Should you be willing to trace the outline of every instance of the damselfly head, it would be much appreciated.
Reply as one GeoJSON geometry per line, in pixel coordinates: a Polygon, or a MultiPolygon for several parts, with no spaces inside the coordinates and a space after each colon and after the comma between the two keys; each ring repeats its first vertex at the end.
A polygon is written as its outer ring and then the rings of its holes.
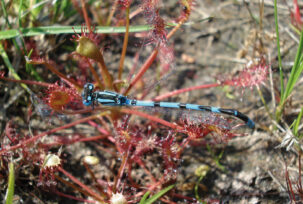
{"type": "Polygon", "coordinates": [[[86,83],[88,84],[85,84],[81,95],[82,96],[83,104],[86,106],[90,106],[93,102],[94,99],[93,96],[94,85],[90,83],[86,83]]]}

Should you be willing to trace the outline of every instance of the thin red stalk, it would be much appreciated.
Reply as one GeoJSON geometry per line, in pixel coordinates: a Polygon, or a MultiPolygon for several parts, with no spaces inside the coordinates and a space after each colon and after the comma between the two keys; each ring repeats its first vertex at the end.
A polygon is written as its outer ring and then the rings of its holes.
{"type": "Polygon", "coordinates": [[[136,10],[131,13],[130,14],[130,19],[134,18],[135,16],[139,14],[143,11],[145,10],[141,7],[138,7],[136,10]]]}
{"type": "Polygon", "coordinates": [[[187,21],[190,15],[189,14],[185,16],[187,17],[182,18],[178,23],[178,25],[173,28],[169,33],[167,36],[167,39],[170,39],[175,32],[187,21]]]}
{"type": "Polygon", "coordinates": [[[20,148],[29,144],[36,141],[37,140],[42,137],[56,132],[63,129],[69,128],[78,124],[81,123],[91,120],[97,117],[97,115],[93,115],[88,117],[87,117],[73,122],[59,127],[53,129],[42,133],[32,137],[26,140],[25,140],[18,144],[13,146],[8,147],[10,148],[0,150],[0,155],[1,155],[9,151],[11,151],[20,148]]]}
{"type": "Polygon", "coordinates": [[[128,43],[129,31],[129,25],[130,21],[129,16],[129,12],[130,10],[128,6],[126,9],[126,23],[125,28],[126,26],[126,31],[124,36],[124,40],[122,52],[121,54],[119,67],[118,80],[121,80],[123,71],[124,66],[123,68],[126,52],[127,47],[128,43]]]}
{"type": "Polygon", "coordinates": [[[138,184],[136,183],[135,182],[131,176],[132,168],[131,164],[129,164],[128,167],[128,173],[127,174],[128,180],[131,186],[138,189],[142,187],[138,184]]]}
{"type": "MultiPolygon", "coordinates": [[[[138,73],[132,81],[129,86],[123,93],[125,95],[127,95],[131,89],[139,80],[148,69],[153,62],[155,60],[158,53],[158,50],[159,46],[157,46],[143,65],[140,69],[138,73]]],[[[167,39],[170,39],[175,32],[181,27],[181,25],[187,21],[189,17],[189,13],[187,16],[183,18],[179,21],[177,26],[175,26],[173,30],[171,30],[167,36],[167,39]]]]}
{"type": "Polygon", "coordinates": [[[58,76],[63,80],[68,82],[68,83],[72,84],[78,89],[82,89],[82,88],[77,82],[72,79],[70,79],[66,76],[60,72],[54,67],[49,63],[44,61],[45,62],[40,63],[44,65],[48,68],[48,69],[58,76]]]}
{"type": "Polygon", "coordinates": [[[81,142],[88,142],[97,140],[104,139],[108,137],[107,135],[102,135],[100,136],[95,136],[84,138],[79,139],[78,141],[81,142]]]}
{"type": "Polygon", "coordinates": [[[189,144],[190,140],[189,138],[186,138],[179,146],[178,158],[180,158],[182,153],[188,144],[189,144]]]}
{"type": "Polygon", "coordinates": [[[149,174],[150,179],[154,182],[157,182],[155,178],[152,174],[146,167],[142,160],[140,158],[136,161],[139,165],[140,166],[141,166],[146,173],[148,176],[149,174]]]}
{"type": "Polygon", "coordinates": [[[90,194],[91,196],[100,201],[103,201],[103,198],[101,197],[90,188],[77,179],[69,173],[59,166],[58,169],[61,172],[65,175],[75,183],[78,185],[90,194]]]}
{"type": "Polygon", "coordinates": [[[130,114],[136,115],[147,119],[161,124],[165,126],[170,127],[170,128],[175,129],[180,131],[184,129],[185,128],[181,128],[183,127],[177,125],[164,120],[157,117],[152,116],[150,115],[136,110],[128,109],[123,108],[122,110],[121,108],[121,112],[125,113],[130,114]]]}
{"type": "Polygon", "coordinates": [[[79,201],[83,203],[99,203],[99,202],[91,200],[84,199],[75,197],[74,196],[65,194],[56,190],[54,192],[58,195],[64,197],[79,201]]]}
{"type": "Polygon", "coordinates": [[[299,153],[299,158],[298,156],[299,162],[298,160],[299,164],[299,175],[297,187],[298,188],[297,190],[300,195],[301,199],[303,195],[301,194],[303,189],[302,188],[301,170],[301,156],[302,152],[300,148],[299,153]]]}
{"type": "Polygon", "coordinates": [[[149,190],[145,190],[141,189],[143,190],[139,192],[130,198],[136,198],[140,197],[140,198],[149,190]]]}
{"type": "Polygon", "coordinates": [[[140,54],[139,56],[140,51],[136,53],[133,59],[133,63],[134,62],[132,67],[129,72],[128,75],[127,81],[130,81],[136,70],[137,65],[139,60],[140,54]]]}
{"type": "Polygon", "coordinates": [[[123,173],[127,163],[129,152],[131,146],[130,143],[128,143],[129,147],[126,153],[127,154],[123,154],[123,157],[121,165],[119,169],[117,177],[115,179],[113,187],[113,193],[116,193],[117,189],[120,184],[123,173]]]}
{"type": "Polygon", "coordinates": [[[162,197],[160,199],[163,203],[172,204],[177,204],[177,203],[166,199],[162,197]]]}
{"type": "Polygon", "coordinates": [[[48,87],[52,85],[53,85],[53,84],[42,82],[35,81],[25,80],[18,80],[4,77],[0,76],[0,79],[6,81],[12,82],[21,83],[32,85],[36,85],[41,86],[48,87]]]}
{"type": "Polygon", "coordinates": [[[159,101],[172,96],[178,95],[182,93],[191,91],[195,90],[208,88],[221,86],[221,84],[217,83],[213,83],[215,84],[208,84],[196,86],[182,89],[176,90],[173,91],[156,97],[156,98],[153,99],[153,101],[159,101]]]}
{"type": "Polygon", "coordinates": [[[294,193],[293,191],[291,182],[289,176],[287,168],[285,174],[287,187],[289,192],[288,191],[289,197],[289,198],[292,202],[292,200],[296,202],[294,193]]]}
{"type": "Polygon", "coordinates": [[[95,181],[93,182],[97,182],[97,178],[95,176],[93,172],[89,166],[84,160],[83,163],[83,164],[86,169],[90,175],[93,180],[95,181]]]}
{"type": "Polygon", "coordinates": [[[86,8],[86,4],[84,0],[81,0],[82,10],[86,24],[88,28],[90,33],[92,33],[91,26],[91,24],[89,18],[87,14],[86,8]]]}
{"type": "MultiPolygon", "coordinates": [[[[96,149],[98,149],[107,153],[111,155],[113,156],[111,157],[117,157],[117,156],[116,152],[109,150],[109,148],[100,146],[101,145],[97,145],[94,143],[92,144],[96,146],[96,149]]],[[[111,145],[106,145],[109,146],[111,145]]]]}
{"type": "Polygon", "coordinates": [[[96,71],[93,67],[88,58],[85,58],[87,63],[88,63],[90,71],[92,72],[94,78],[98,83],[99,88],[103,90],[104,90],[104,87],[96,71]]]}
{"type": "Polygon", "coordinates": [[[148,188],[149,191],[152,192],[160,186],[162,185],[164,180],[165,180],[163,176],[162,176],[160,180],[157,182],[156,182],[150,186],[148,188]]]}
{"type": "Polygon", "coordinates": [[[87,196],[88,197],[92,196],[86,191],[82,188],[78,186],[75,184],[71,183],[71,182],[66,180],[55,174],[54,173],[54,177],[59,181],[65,185],[87,196]]]}
{"type": "Polygon", "coordinates": [[[101,125],[94,123],[96,122],[90,121],[89,120],[89,125],[91,125],[91,126],[96,128],[101,134],[108,135],[110,134],[108,130],[107,128],[107,130],[103,128],[100,128],[103,126],[99,126],[101,125]]]}
{"type": "Polygon", "coordinates": [[[102,194],[103,197],[107,197],[107,195],[104,190],[103,186],[98,183],[98,180],[88,164],[85,162],[83,162],[83,164],[86,169],[92,178],[95,184],[95,186],[100,194],[102,194]]]}
{"type": "Polygon", "coordinates": [[[111,112],[107,109],[109,108],[102,107],[98,107],[96,108],[91,108],[79,110],[75,110],[69,111],[67,110],[57,111],[58,113],[62,113],[66,115],[70,115],[83,114],[92,112],[97,111],[103,111],[102,114],[102,116],[107,114],[108,116],[111,112]]]}
{"type": "Polygon", "coordinates": [[[127,95],[131,89],[139,80],[140,79],[141,79],[144,74],[149,68],[153,62],[155,60],[158,53],[158,46],[157,46],[149,57],[142,66],[139,71],[131,82],[127,89],[122,93],[125,95],[127,95]]]}
{"type": "Polygon", "coordinates": [[[105,85],[107,89],[113,89],[113,78],[109,72],[106,65],[105,64],[105,63],[102,53],[99,51],[101,55],[100,56],[98,59],[98,63],[97,63],[102,75],[105,85]]]}
{"type": "Polygon", "coordinates": [[[72,144],[79,142],[91,142],[97,140],[108,138],[108,136],[104,135],[100,136],[97,136],[81,138],[80,139],[76,138],[77,139],[64,140],[64,142],[58,141],[59,142],[55,142],[44,144],[42,145],[46,146],[50,146],[49,147],[61,145],[72,144]]]}
{"type": "Polygon", "coordinates": [[[173,197],[175,197],[185,200],[192,201],[190,202],[194,202],[197,200],[194,198],[190,197],[179,194],[173,193],[173,197]]]}

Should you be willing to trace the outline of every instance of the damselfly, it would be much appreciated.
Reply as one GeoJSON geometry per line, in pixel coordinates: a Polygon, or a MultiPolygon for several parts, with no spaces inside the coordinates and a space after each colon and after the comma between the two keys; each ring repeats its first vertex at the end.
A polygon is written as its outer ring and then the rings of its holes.
{"type": "Polygon", "coordinates": [[[112,91],[94,91],[94,85],[90,83],[86,83],[84,87],[82,94],[83,104],[87,106],[93,105],[97,103],[101,104],[105,106],[124,106],[159,107],[165,108],[184,109],[190,110],[205,111],[214,113],[219,114],[223,114],[233,116],[245,122],[245,123],[249,128],[254,129],[255,125],[253,121],[249,117],[242,113],[234,109],[226,109],[217,107],[209,106],[194,104],[183,103],[171,102],[162,102],[146,101],[140,100],[130,99],[126,96],[112,91]]]}

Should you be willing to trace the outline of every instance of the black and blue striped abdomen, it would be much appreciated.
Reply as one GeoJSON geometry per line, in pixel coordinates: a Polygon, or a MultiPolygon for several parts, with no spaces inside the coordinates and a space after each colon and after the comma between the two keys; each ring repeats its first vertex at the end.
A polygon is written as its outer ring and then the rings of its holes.
{"type": "Polygon", "coordinates": [[[194,104],[178,103],[172,102],[160,102],[146,101],[134,100],[128,99],[125,105],[132,106],[154,107],[173,108],[180,109],[184,109],[202,111],[206,111],[220,114],[224,114],[233,116],[240,119],[245,122],[248,127],[252,129],[256,128],[254,123],[249,117],[242,113],[236,110],[232,109],[227,109],[209,106],[200,105],[194,104]]]}

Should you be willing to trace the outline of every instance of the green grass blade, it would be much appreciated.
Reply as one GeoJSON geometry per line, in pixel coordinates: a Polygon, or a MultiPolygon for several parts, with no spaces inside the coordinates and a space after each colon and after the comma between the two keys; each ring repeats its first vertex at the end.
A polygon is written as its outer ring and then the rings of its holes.
{"type": "MultiPolygon", "coordinates": [[[[18,74],[17,74],[8,57],[7,54],[4,49],[2,44],[0,42],[0,55],[2,58],[5,64],[9,70],[11,75],[12,75],[14,79],[20,80],[21,79],[18,74]]],[[[25,84],[21,84],[21,85],[28,93],[32,93],[31,92],[27,85],[25,84]]]]}
{"type": "Polygon", "coordinates": [[[144,204],[146,200],[150,193],[150,191],[147,191],[141,199],[139,204],[144,204]]]}
{"type": "Polygon", "coordinates": [[[1,0],[1,6],[2,10],[5,20],[9,27],[11,27],[10,22],[9,24],[8,16],[6,10],[6,8],[4,0],[1,0]]]}
{"type": "MultiPolygon", "coordinates": [[[[26,36],[33,36],[45,34],[70,34],[74,33],[74,29],[77,33],[81,33],[81,26],[46,26],[44,27],[23,28],[22,29],[21,27],[19,31],[15,29],[0,31],[0,40],[4,39],[8,39],[16,37],[20,35],[19,32],[25,37],[26,36]]],[[[125,31],[125,27],[121,26],[120,27],[102,26],[97,26],[95,30],[95,33],[124,33],[125,31]]],[[[152,27],[148,25],[140,25],[138,26],[130,26],[130,28],[129,32],[140,32],[147,31],[152,29],[152,27]]]]}
{"type": "Polygon", "coordinates": [[[23,0],[20,0],[19,4],[18,19],[18,27],[20,28],[22,26],[21,19],[22,19],[21,15],[23,8],[22,4],[23,6],[23,0]]]}
{"type": "MultiPolygon", "coordinates": [[[[34,78],[38,81],[42,81],[42,79],[39,75],[36,70],[33,66],[34,65],[28,64],[26,62],[26,72],[34,76],[34,78]]],[[[18,28],[21,28],[22,26],[22,18],[21,14],[23,9],[23,0],[20,0],[19,3],[18,20],[18,28]]],[[[24,39],[19,34],[19,41],[23,48],[23,52],[28,56],[27,50],[25,44],[24,39]]],[[[19,51],[20,54],[22,54],[22,53],[19,47],[16,47],[19,51]]],[[[12,40],[15,41],[15,39],[12,40]]]]}
{"type": "MultiPolygon", "coordinates": [[[[141,203],[141,202],[140,200],[140,204],[151,204],[157,200],[170,190],[173,188],[174,188],[175,185],[173,185],[175,184],[171,185],[163,189],[159,192],[154,195],[150,198],[146,200],[141,203]]],[[[145,194],[143,197],[144,199],[145,194]]]]}
{"type": "Polygon", "coordinates": [[[277,0],[275,0],[274,3],[274,12],[275,22],[275,26],[277,39],[277,43],[278,59],[280,75],[280,80],[281,92],[281,96],[285,95],[284,94],[284,79],[282,67],[282,63],[280,49],[279,31],[278,24],[278,17],[277,4],[277,0]]]}
{"type": "Polygon", "coordinates": [[[289,80],[288,80],[284,95],[282,95],[282,98],[281,103],[284,103],[287,99],[291,93],[303,70],[303,58],[302,54],[303,50],[303,30],[302,28],[299,45],[294,63],[293,67],[292,68],[289,80]]]}
{"type": "Polygon", "coordinates": [[[280,103],[277,109],[276,116],[276,120],[279,121],[281,117],[284,107],[286,101],[291,94],[294,88],[294,87],[298,80],[303,70],[303,54],[302,56],[303,48],[303,29],[302,29],[300,37],[300,40],[296,55],[289,79],[288,79],[286,87],[284,92],[282,96],[281,94],[281,98],[280,103]]]}
{"type": "MultiPolygon", "coordinates": [[[[296,120],[294,125],[293,132],[296,137],[298,137],[298,129],[302,118],[303,112],[303,107],[302,107],[300,112],[296,120]]],[[[300,139],[299,137],[298,139],[300,139]]]]}
{"type": "Polygon", "coordinates": [[[28,14],[30,14],[28,13],[32,14],[32,17],[36,18],[39,13],[41,10],[43,5],[49,2],[49,0],[45,0],[40,2],[39,2],[31,6],[31,8],[27,10],[23,13],[22,13],[21,17],[23,18],[24,17],[28,14]]]}
{"type": "Polygon", "coordinates": [[[5,203],[7,204],[11,204],[13,203],[14,191],[15,178],[14,173],[14,165],[11,161],[9,164],[9,172],[8,187],[6,192],[5,201],[6,199],[5,203]]]}
{"type": "MultiPolygon", "coordinates": [[[[0,40],[14,38],[19,36],[20,35],[24,36],[24,37],[40,35],[45,34],[45,35],[66,34],[73,34],[75,29],[76,33],[81,33],[81,30],[82,26],[41,26],[43,27],[21,28],[19,30],[15,29],[0,31],[0,40]]],[[[97,33],[101,34],[101,33],[105,34],[116,33],[125,33],[126,29],[125,26],[120,26],[116,27],[112,26],[96,26],[94,32],[97,33]]],[[[151,30],[154,27],[151,25],[137,25],[133,26],[129,26],[129,32],[142,32],[151,30]]],[[[167,28],[173,28],[171,27],[176,26],[179,24],[173,23],[168,23],[166,27],[167,28]]],[[[200,20],[195,23],[197,23],[205,21],[210,18],[206,18],[200,20]]],[[[192,23],[186,23],[183,25],[190,25],[194,23],[192,23]]]]}

